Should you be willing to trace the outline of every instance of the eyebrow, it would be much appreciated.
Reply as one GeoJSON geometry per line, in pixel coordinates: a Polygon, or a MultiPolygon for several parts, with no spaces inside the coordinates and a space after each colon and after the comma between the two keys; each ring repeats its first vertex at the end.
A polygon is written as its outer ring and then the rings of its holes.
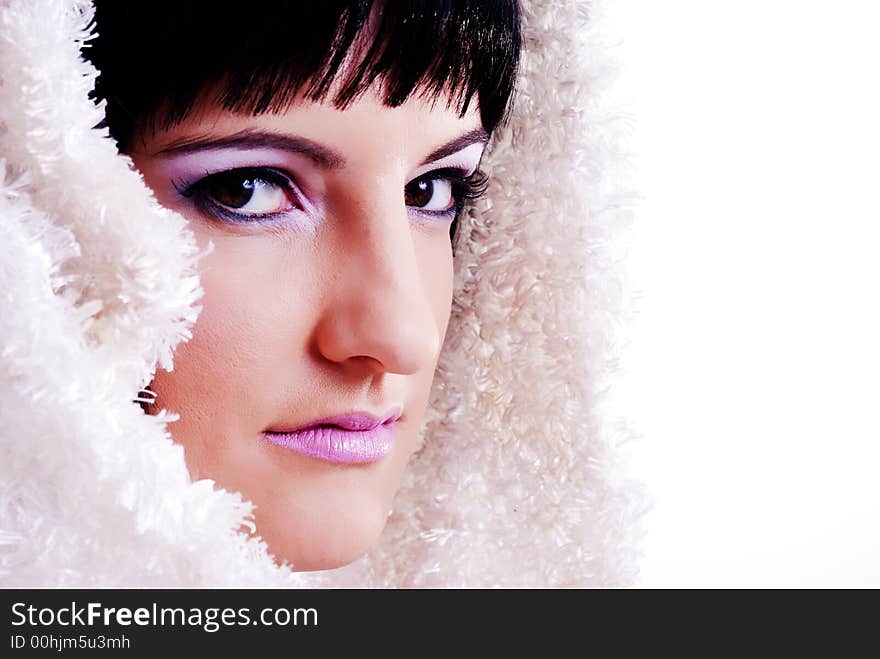
{"type": "MultiPolygon", "coordinates": [[[[172,141],[154,154],[177,154],[226,149],[256,149],[265,148],[286,151],[306,156],[322,169],[333,170],[345,167],[346,158],[336,150],[299,136],[252,130],[244,130],[228,136],[220,137],[187,137],[172,141]]],[[[419,166],[425,165],[457,152],[475,143],[488,143],[489,136],[483,127],[478,127],[453,139],[434,150],[422,162],[419,166]]]]}
{"type": "Polygon", "coordinates": [[[480,126],[452,140],[437,148],[422,161],[419,166],[425,165],[455,153],[475,143],[487,143],[489,139],[489,135],[482,126],[480,126]]]}

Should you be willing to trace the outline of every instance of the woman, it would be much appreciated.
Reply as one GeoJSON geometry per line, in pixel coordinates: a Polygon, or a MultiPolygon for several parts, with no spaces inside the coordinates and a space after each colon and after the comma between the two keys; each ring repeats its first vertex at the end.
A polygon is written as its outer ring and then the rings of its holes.
{"type": "Polygon", "coordinates": [[[74,56],[92,15],[89,4],[5,3],[3,54],[4,122],[4,281],[12,314],[4,313],[3,580],[10,585],[592,585],[628,583],[632,578],[633,489],[617,482],[610,424],[601,418],[599,393],[613,336],[599,315],[623,310],[607,242],[616,214],[600,219],[603,200],[592,170],[582,126],[584,59],[576,39],[590,25],[588,12],[517,3],[451,3],[427,12],[417,2],[249,3],[241,10],[211,11],[210,3],[99,3],[86,63],[74,56]],[[527,46],[518,82],[521,21],[527,46]],[[98,109],[87,104],[96,70],[98,109]],[[519,89],[509,124],[505,122],[515,81],[519,89]]]}

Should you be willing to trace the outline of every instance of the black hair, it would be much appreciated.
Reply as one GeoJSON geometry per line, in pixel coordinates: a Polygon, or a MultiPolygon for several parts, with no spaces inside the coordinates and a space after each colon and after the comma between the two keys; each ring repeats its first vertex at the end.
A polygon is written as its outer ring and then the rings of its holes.
{"type": "Polygon", "coordinates": [[[342,110],[378,79],[383,80],[384,103],[391,108],[400,105],[417,89],[434,101],[446,92],[464,115],[476,92],[483,126],[489,134],[506,119],[513,91],[521,42],[518,0],[251,0],[234,2],[163,0],[130,2],[95,0],[96,37],[88,42],[82,52],[100,71],[93,96],[107,101],[105,125],[123,150],[137,131],[154,125],[159,110],[166,128],[188,115],[200,94],[219,85],[217,100],[227,110],[255,115],[283,111],[301,91],[307,100],[324,101],[346,55],[376,8],[376,36],[363,57],[350,71],[332,102],[342,110]]]}

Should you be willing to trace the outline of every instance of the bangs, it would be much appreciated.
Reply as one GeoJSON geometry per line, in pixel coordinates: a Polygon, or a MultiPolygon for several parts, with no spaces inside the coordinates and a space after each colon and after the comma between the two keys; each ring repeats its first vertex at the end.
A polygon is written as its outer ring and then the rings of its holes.
{"type": "Polygon", "coordinates": [[[253,115],[282,112],[301,96],[309,101],[324,102],[336,84],[331,104],[343,110],[379,80],[384,105],[398,107],[414,93],[433,102],[442,97],[464,117],[476,94],[483,126],[490,134],[507,116],[518,66],[521,42],[518,0],[345,0],[310,2],[253,0],[237,3],[195,2],[95,0],[96,36],[82,51],[100,72],[93,96],[107,101],[105,122],[122,149],[138,130],[153,129],[158,116],[163,127],[170,127],[188,115],[200,97],[211,89],[211,101],[233,112],[253,115]],[[370,40],[361,49],[357,44],[369,35],[370,40]]]}

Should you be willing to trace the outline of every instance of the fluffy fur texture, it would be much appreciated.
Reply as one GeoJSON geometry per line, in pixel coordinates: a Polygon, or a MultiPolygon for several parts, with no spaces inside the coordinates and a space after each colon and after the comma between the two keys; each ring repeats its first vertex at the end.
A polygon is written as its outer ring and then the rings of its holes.
{"type": "Polygon", "coordinates": [[[188,339],[199,312],[198,249],[183,217],[162,208],[104,131],[92,129],[103,113],[86,97],[97,73],[79,58],[79,45],[90,34],[91,4],[82,0],[0,0],[0,364],[0,584],[7,586],[592,586],[633,584],[637,571],[637,544],[645,495],[623,472],[618,445],[635,433],[606,407],[606,393],[631,307],[623,259],[635,193],[624,186],[626,161],[620,150],[621,129],[601,100],[616,71],[595,2],[523,0],[524,56],[512,121],[497,132],[483,163],[492,180],[487,196],[463,219],[457,238],[453,311],[422,436],[383,536],[368,556],[344,569],[301,574],[276,566],[262,542],[236,531],[251,518],[252,506],[239,495],[188,478],[182,448],[173,443],[166,424],[174,415],[148,416],[132,401],[159,366],[170,367],[175,346],[188,339]]]}

